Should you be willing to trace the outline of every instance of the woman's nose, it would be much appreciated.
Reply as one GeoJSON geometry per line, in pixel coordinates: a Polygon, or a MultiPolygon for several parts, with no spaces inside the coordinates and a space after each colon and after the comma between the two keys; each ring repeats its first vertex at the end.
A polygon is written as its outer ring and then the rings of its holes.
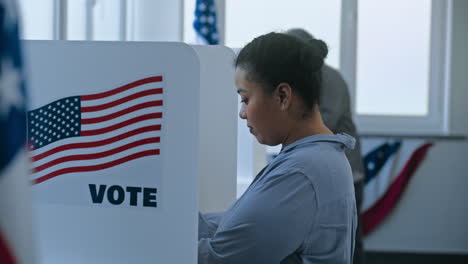
{"type": "Polygon", "coordinates": [[[245,119],[247,118],[245,106],[246,105],[242,105],[240,110],[239,112],[239,116],[241,119],[245,119]]]}

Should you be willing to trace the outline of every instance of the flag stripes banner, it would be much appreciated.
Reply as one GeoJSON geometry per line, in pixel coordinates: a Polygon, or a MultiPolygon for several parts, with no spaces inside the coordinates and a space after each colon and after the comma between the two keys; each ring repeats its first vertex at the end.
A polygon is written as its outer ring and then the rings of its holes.
{"type": "Polygon", "coordinates": [[[385,193],[372,207],[365,211],[362,216],[363,222],[363,233],[367,234],[374,230],[390,213],[392,209],[393,209],[403,193],[409,181],[425,157],[429,149],[432,145],[432,143],[426,143],[415,150],[410,157],[394,182],[390,185],[385,193]]]}
{"type": "Polygon", "coordinates": [[[364,195],[361,213],[363,226],[363,233],[368,234],[377,228],[391,212],[399,200],[411,178],[424,159],[428,151],[432,144],[422,140],[408,140],[392,142],[385,140],[363,140],[363,152],[367,153],[364,158],[366,169],[366,181],[364,189],[364,195]]]}
{"type": "Polygon", "coordinates": [[[37,109],[28,112],[28,132],[29,146],[33,163],[33,181],[37,184],[65,174],[83,172],[95,171],[113,167],[126,162],[148,156],[160,155],[161,132],[163,113],[163,76],[154,76],[132,82],[123,86],[100,93],[62,98],[37,109]]]}

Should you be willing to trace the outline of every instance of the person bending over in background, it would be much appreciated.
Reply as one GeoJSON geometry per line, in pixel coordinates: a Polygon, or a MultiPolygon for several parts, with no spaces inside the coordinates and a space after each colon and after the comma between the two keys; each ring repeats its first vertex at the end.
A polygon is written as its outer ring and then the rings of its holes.
{"type": "MultiPolygon", "coordinates": [[[[353,174],[355,191],[355,196],[358,212],[360,212],[363,197],[364,175],[364,170],[359,139],[356,128],[352,118],[351,106],[351,102],[347,85],[340,73],[331,67],[325,64],[322,69],[322,85],[319,103],[319,108],[325,125],[335,133],[345,133],[351,135],[356,139],[356,143],[354,149],[349,149],[345,152],[351,166],[353,174]]],[[[360,217],[358,217],[358,224],[356,236],[356,245],[353,264],[364,264],[364,255],[362,237],[361,224],[360,217]]],[[[306,42],[314,43],[314,37],[305,30],[298,28],[287,30],[286,34],[296,37],[306,42]]]]}
{"type": "Polygon", "coordinates": [[[335,134],[323,124],[318,105],[321,88],[321,69],[328,50],[324,42],[315,40],[308,44],[294,37],[280,33],[271,33],[255,38],[241,50],[235,62],[236,71],[235,81],[242,104],[239,117],[245,120],[250,131],[260,143],[271,146],[282,144],[281,152],[257,176],[241,197],[226,212],[199,214],[198,264],[229,263],[233,264],[316,263],[350,264],[352,260],[357,217],[351,168],[344,152],[346,148],[353,148],[355,141],[351,136],[344,134],[335,134]]]}

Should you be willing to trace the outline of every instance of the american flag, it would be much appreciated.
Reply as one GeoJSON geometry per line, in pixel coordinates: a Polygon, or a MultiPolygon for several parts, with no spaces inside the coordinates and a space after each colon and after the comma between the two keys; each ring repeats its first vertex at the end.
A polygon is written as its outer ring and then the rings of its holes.
{"type": "Polygon", "coordinates": [[[216,8],[214,0],[196,0],[195,16],[195,20],[193,24],[195,30],[198,36],[206,42],[207,44],[214,45],[218,44],[219,42],[217,27],[216,8]]]}
{"type": "Polygon", "coordinates": [[[19,32],[18,16],[15,1],[7,0],[0,0],[0,263],[5,264],[28,263],[36,263],[33,244],[34,240],[32,236],[32,212],[31,187],[28,180],[28,161],[26,149],[26,112],[27,106],[25,81],[24,80],[19,32]]]}
{"type": "Polygon", "coordinates": [[[96,94],[66,97],[52,102],[37,109],[28,112],[28,135],[30,151],[32,155],[33,167],[32,171],[35,185],[65,174],[96,171],[105,169],[147,156],[160,155],[160,133],[162,124],[163,108],[163,76],[153,76],[129,83],[120,87],[96,94]]]}

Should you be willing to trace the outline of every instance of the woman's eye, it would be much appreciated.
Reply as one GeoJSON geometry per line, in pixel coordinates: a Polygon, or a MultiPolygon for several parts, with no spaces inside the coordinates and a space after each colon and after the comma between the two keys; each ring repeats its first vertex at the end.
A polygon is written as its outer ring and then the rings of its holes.
{"type": "Polygon", "coordinates": [[[240,103],[242,103],[247,104],[248,100],[249,99],[241,99],[240,103]]]}

